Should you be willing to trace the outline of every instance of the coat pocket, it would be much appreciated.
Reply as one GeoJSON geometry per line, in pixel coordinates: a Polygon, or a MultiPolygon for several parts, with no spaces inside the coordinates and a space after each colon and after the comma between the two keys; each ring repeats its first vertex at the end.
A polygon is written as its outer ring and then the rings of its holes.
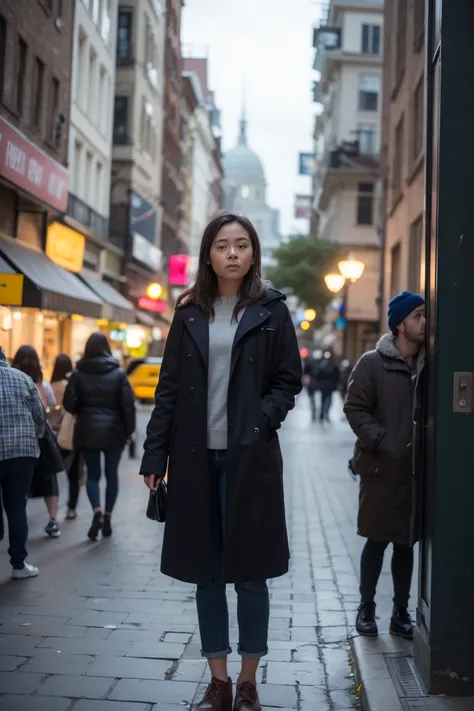
{"type": "Polygon", "coordinates": [[[353,468],[357,475],[364,476],[379,476],[381,472],[380,459],[376,454],[360,450],[353,458],[353,468]]]}

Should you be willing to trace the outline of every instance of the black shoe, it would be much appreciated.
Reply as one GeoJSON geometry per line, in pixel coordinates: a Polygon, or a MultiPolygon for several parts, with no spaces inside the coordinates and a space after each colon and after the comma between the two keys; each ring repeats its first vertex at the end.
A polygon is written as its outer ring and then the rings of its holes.
{"type": "Polygon", "coordinates": [[[93,541],[97,540],[98,535],[103,526],[103,522],[102,513],[98,511],[94,513],[93,520],[87,535],[88,535],[89,539],[93,540],[93,541]]]}
{"type": "Polygon", "coordinates": [[[102,536],[105,537],[110,537],[112,534],[111,519],[111,515],[106,513],[103,520],[102,527],[102,536]]]}
{"type": "Polygon", "coordinates": [[[390,625],[390,632],[392,635],[399,636],[407,640],[413,640],[413,622],[406,607],[396,607],[393,612],[390,625]]]}
{"type": "Polygon", "coordinates": [[[356,629],[359,635],[364,636],[370,636],[374,637],[378,635],[378,629],[375,617],[375,611],[376,607],[375,603],[362,603],[359,608],[356,621],[356,629]]]}

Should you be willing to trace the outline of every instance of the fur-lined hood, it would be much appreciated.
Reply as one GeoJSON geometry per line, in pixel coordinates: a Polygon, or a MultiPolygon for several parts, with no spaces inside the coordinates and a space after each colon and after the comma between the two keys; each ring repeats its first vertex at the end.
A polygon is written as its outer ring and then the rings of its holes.
{"type": "MultiPolygon", "coordinates": [[[[391,333],[386,333],[381,337],[376,346],[376,350],[384,357],[394,360],[399,360],[405,363],[407,362],[397,348],[395,336],[391,333]]],[[[419,372],[424,365],[425,361],[425,348],[423,345],[418,353],[417,362],[417,371],[419,372]]]]}

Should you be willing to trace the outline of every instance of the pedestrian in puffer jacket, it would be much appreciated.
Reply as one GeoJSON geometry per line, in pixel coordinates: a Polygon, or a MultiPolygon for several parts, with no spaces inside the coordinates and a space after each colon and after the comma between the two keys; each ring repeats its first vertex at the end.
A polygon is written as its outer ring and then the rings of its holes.
{"type": "Polygon", "coordinates": [[[88,537],[92,540],[96,540],[101,529],[104,537],[112,535],[111,516],[118,492],[118,468],[123,449],[135,429],[135,405],[133,392],[125,372],[116,359],[112,357],[109,344],[104,334],[96,333],[90,336],[86,344],[84,356],[77,364],[76,369],[70,377],[64,396],[63,405],[65,410],[76,416],[74,442],[75,448],[81,451],[87,468],[87,492],[94,514],[88,537]],[[106,482],[105,513],[103,517],[100,501],[101,451],[105,456],[105,472],[106,482]]]}

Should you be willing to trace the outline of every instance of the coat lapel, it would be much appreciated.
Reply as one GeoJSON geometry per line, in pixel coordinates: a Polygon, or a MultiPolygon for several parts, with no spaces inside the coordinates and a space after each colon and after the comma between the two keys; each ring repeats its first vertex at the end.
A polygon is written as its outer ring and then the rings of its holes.
{"type": "Polygon", "coordinates": [[[241,343],[244,338],[249,332],[262,327],[264,323],[268,320],[271,314],[258,300],[247,307],[243,314],[238,326],[235,336],[232,351],[230,376],[231,378],[239,357],[241,343]]]}
{"type": "Polygon", "coordinates": [[[209,356],[209,326],[208,321],[203,311],[198,307],[193,304],[186,308],[184,316],[184,321],[185,325],[196,345],[203,359],[207,371],[209,356]]]}

